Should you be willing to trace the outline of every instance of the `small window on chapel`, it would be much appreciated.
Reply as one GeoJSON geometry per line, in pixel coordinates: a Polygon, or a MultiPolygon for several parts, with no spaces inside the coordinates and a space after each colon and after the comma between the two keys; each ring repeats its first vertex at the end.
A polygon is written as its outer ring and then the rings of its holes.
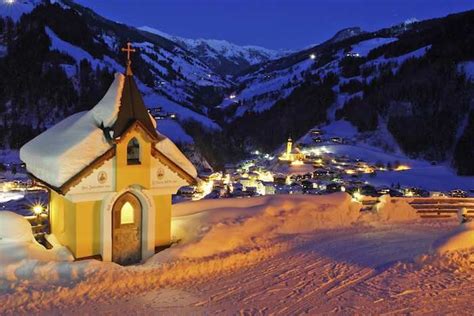
{"type": "Polygon", "coordinates": [[[136,138],[132,138],[129,142],[127,146],[127,164],[129,165],[133,165],[140,164],[140,146],[138,141],[136,138]]]}
{"type": "Polygon", "coordinates": [[[132,205],[128,202],[126,202],[122,207],[120,213],[120,224],[133,224],[134,222],[134,210],[132,205]]]}

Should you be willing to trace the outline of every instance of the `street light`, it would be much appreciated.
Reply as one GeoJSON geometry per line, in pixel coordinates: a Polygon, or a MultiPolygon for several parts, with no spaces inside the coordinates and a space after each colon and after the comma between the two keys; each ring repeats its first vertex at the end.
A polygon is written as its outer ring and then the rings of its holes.
{"type": "Polygon", "coordinates": [[[38,203],[37,202],[34,206],[33,204],[32,210],[36,216],[36,221],[39,226],[41,223],[41,214],[44,212],[45,208],[42,204],[38,203]]]}
{"type": "Polygon", "coordinates": [[[44,207],[40,204],[37,204],[32,207],[33,212],[38,216],[44,211],[44,207]]]}

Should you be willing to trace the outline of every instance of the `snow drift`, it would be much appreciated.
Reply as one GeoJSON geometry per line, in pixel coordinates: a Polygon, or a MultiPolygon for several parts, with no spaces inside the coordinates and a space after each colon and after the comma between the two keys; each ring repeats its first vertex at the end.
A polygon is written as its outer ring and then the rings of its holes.
{"type": "Polygon", "coordinates": [[[414,221],[418,220],[420,218],[416,211],[407,201],[398,199],[393,199],[388,195],[384,195],[379,198],[379,202],[374,206],[373,212],[366,213],[361,216],[361,221],[372,224],[381,224],[389,222],[392,223],[414,221]]]}
{"type": "Polygon", "coordinates": [[[19,242],[31,242],[34,240],[30,223],[22,216],[12,212],[8,211],[2,211],[0,214],[0,243],[19,242]]]}
{"type": "Polygon", "coordinates": [[[451,231],[451,232],[434,242],[433,247],[433,251],[438,254],[444,254],[448,252],[460,251],[465,250],[474,250],[474,222],[467,222],[469,223],[462,224],[451,231]]]}
{"type": "Polygon", "coordinates": [[[33,236],[31,226],[27,219],[22,216],[9,211],[2,211],[0,214],[0,278],[5,275],[9,271],[19,275],[26,270],[32,264],[25,261],[33,260],[31,262],[44,261],[72,261],[73,257],[67,249],[59,244],[53,236],[49,239],[53,245],[52,249],[47,249],[36,241],[33,236]]]}
{"type": "Polygon", "coordinates": [[[461,224],[450,231],[433,242],[430,253],[422,255],[415,259],[419,264],[435,266],[447,270],[451,270],[456,272],[471,271],[474,267],[474,222],[468,220],[466,209],[460,209],[458,212],[458,219],[460,220],[461,224]]]}
{"type": "Polygon", "coordinates": [[[287,234],[307,233],[320,229],[325,229],[349,226],[358,220],[361,205],[351,200],[350,196],[345,193],[336,193],[331,195],[323,196],[293,195],[267,196],[249,199],[234,199],[206,200],[194,202],[186,202],[174,206],[173,211],[174,218],[172,224],[173,238],[182,242],[179,246],[170,249],[166,256],[194,258],[210,256],[240,249],[268,246],[274,239],[287,234]]]}

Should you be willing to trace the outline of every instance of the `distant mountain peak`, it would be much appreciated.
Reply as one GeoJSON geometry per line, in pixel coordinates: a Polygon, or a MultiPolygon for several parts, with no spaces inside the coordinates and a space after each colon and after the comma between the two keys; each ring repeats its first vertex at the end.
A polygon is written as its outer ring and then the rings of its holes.
{"type": "Polygon", "coordinates": [[[357,36],[366,32],[361,29],[360,27],[349,27],[341,30],[336,33],[332,38],[327,41],[330,43],[334,43],[339,42],[352,37],[357,36]]]}
{"type": "Polygon", "coordinates": [[[190,51],[200,58],[215,71],[223,75],[238,73],[252,65],[279,58],[285,56],[288,52],[280,50],[274,50],[254,45],[237,45],[226,40],[208,39],[200,38],[196,39],[192,39],[171,35],[151,27],[145,26],[139,28],[140,30],[155,34],[166,38],[178,44],[184,48],[190,51]]]}

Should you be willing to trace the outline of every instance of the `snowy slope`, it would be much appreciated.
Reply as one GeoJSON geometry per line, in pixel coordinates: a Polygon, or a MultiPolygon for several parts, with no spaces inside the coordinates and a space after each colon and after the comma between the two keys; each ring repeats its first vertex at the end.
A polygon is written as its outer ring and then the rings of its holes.
{"type": "Polygon", "coordinates": [[[354,53],[358,53],[360,56],[364,57],[373,49],[378,47],[395,41],[399,39],[396,38],[374,38],[372,39],[360,42],[354,45],[352,45],[352,50],[354,53]]]}
{"type": "MultiPolygon", "coordinates": [[[[329,72],[340,73],[340,69],[338,65],[341,59],[345,57],[342,51],[338,51],[335,55],[335,59],[320,67],[317,66],[318,58],[312,59],[311,55],[307,55],[304,59],[292,64],[285,68],[268,71],[265,65],[248,74],[239,77],[238,82],[245,86],[243,89],[227,96],[220,105],[224,109],[238,102],[241,102],[234,114],[236,117],[240,117],[247,111],[259,112],[271,108],[278,100],[286,97],[297,87],[306,81],[308,75],[318,74],[324,77],[329,72]]],[[[368,40],[359,42],[349,47],[353,52],[357,52],[362,56],[366,56],[370,50],[397,40],[396,38],[375,38],[368,40]]],[[[344,102],[338,102],[342,105],[344,102]]]]}

